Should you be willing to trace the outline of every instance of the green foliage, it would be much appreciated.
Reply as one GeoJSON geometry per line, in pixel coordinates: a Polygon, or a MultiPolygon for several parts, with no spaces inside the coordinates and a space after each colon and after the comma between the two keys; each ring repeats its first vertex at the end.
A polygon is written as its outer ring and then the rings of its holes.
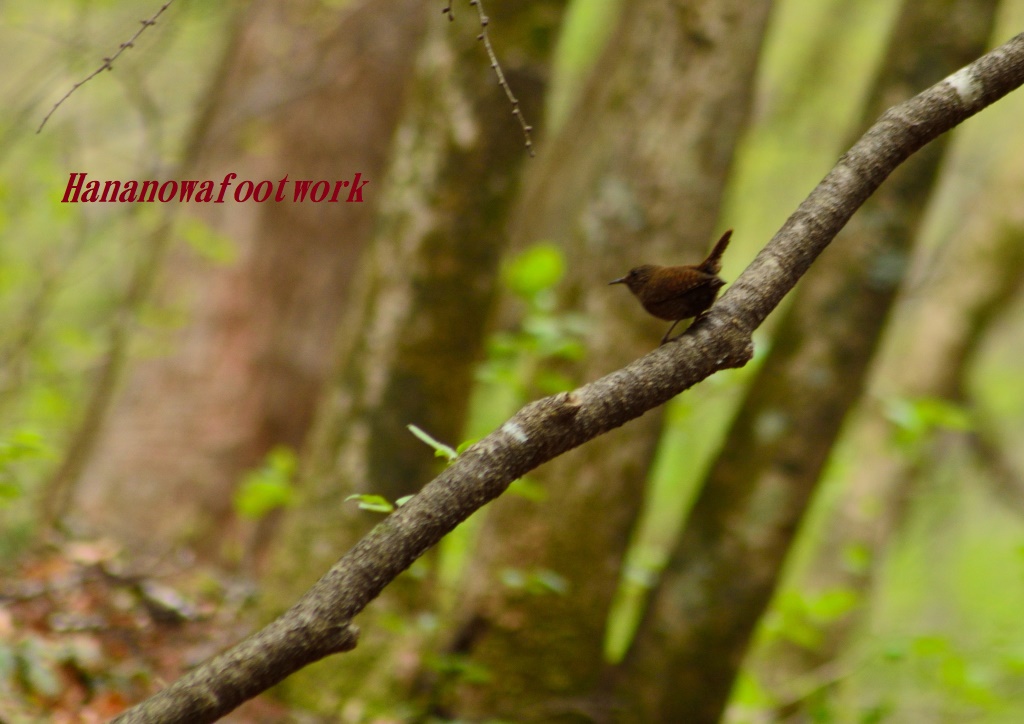
{"type": "Polygon", "coordinates": [[[218,264],[229,264],[237,259],[237,249],[233,240],[225,234],[217,232],[207,222],[195,217],[187,216],[179,219],[176,224],[178,235],[185,242],[205,260],[218,264]]]}
{"type": "Polygon", "coordinates": [[[246,474],[234,497],[234,506],[239,515],[249,519],[258,520],[273,510],[294,504],[295,498],[295,490],[293,484],[297,461],[295,453],[291,449],[281,446],[271,450],[262,466],[256,470],[246,474]]]}
{"type": "Polygon", "coordinates": [[[794,590],[788,590],[781,593],[764,622],[764,635],[769,639],[782,639],[811,650],[819,648],[823,640],[823,628],[842,618],[857,606],[861,599],[859,592],[849,589],[839,588],[813,594],[794,590]]]}
{"type": "Polygon", "coordinates": [[[934,682],[950,699],[951,703],[964,704],[984,710],[994,710],[1007,703],[1000,689],[1011,681],[1013,668],[1001,670],[999,659],[984,661],[945,635],[938,633],[925,633],[919,635],[891,640],[886,645],[882,653],[885,664],[891,667],[899,666],[908,668],[924,679],[934,682]]]}
{"type": "MultiPolygon", "coordinates": [[[[513,295],[523,308],[522,321],[518,328],[500,331],[488,340],[487,357],[477,370],[476,377],[480,383],[474,388],[468,429],[470,434],[481,436],[500,426],[517,407],[532,398],[573,388],[575,384],[562,367],[583,357],[585,350],[580,340],[586,328],[584,316],[558,310],[556,288],[564,276],[566,265],[564,254],[554,244],[542,243],[528,249],[505,263],[500,277],[503,287],[513,295]]],[[[461,570],[472,550],[472,541],[480,519],[477,514],[442,541],[442,578],[455,587],[461,579],[461,570]]],[[[506,582],[514,587],[531,589],[536,592],[549,592],[565,583],[561,579],[512,573],[506,582]]],[[[534,502],[543,502],[548,492],[528,477],[513,482],[508,489],[509,493],[534,502]]],[[[470,443],[463,443],[455,451],[460,454],[470,443]]]]}
{"type": "MultiPolygon", "coordinates": [[[[457,448],[453,448],[439,441],[425,431],[415,425],[410,424],[406,427],[416,437],[434,450],[435,457],[443,458],[449,463],[453,462],[458,456],[462,452],[475,442],[475,440],[467,440],[460,444],[457,448]]],[[[375,513],[389,514],[415,496],[410,495],[399,498],[393,503],[382,496],[375,494],[354,494],[347,497],[345,501],[358,501],[360,509],[375,513]]]]}
{"type": "Polygon", "coordinates": [[[567,580],[556,572],[548,569],[538,569],[527,571],[511,568],[507,568],[501,571],[500,578],[502,584],[510,589],[519,590],[533,596],[550,594],[567,595],[569,587],[567,580]]]}
{"type": "Polygon", "coordinates": [[[557,368],[558,363],[582,360],[585,350],[581,340],[587,326],[582,315],[558,311],[554,289],[564,276],[565,262],[563,253],[555,245],[541,243],[527,249],[505,265],[502,275],[503,285],[527,306],[519,329],[496,333],[489,342],[487,359],[478,371],[478,379],[488,385],[508,389],[518,401],[541,394],[550,394],[574,388],[574,382],[567,374],[557,368]]]}
{"type": "Polygon", "coordinates": [[[45,698],[55,698],[62,688],[57,670],[61,662],[60,657],[56,656],[56,651],[44,641],[36,638],[27,638],[18,649],[16,653],[17,675],[21,687],[26,691],[45,698]]]}
{"type": "MultiPolygon", "coordinates": [[[[735,709],[743,711],[749,709],[753,711],[760,710],[768,710],[775,706],[777,702],[770,692],[746,669],[742,669],[738,674],[730,706],[735,709]]],[[[749,719],[745,717],[743,721],[755,721],[759,719],[754,715],[750,715],[749,719]]]]}
{"type": "Polygon", "coordinates": [[[53,452],[38,433],[31,430],[23,429],[14,431],[5,439],[0,441],[0,508],[19,498],[24,494],[24,462],[53,459],[53,452]]]}
{"type": "Polygon", "coordinates": [[[413,497],[413,495],[403,496],[392,503],[382,496],[374,494],[354,494],[346,497],[345,502],[354,501],[358,501],[360,509],[372,512],[387,514],[394,512],[397,508],[401,507],[413,497]]]}
{"type": "Polygon", "coordinates": [[[448,678],[472,684],[487,684],[493,679],[493,675],[488,668],[473,661],[469,657],[459,654],[434,654],[427,657],[426,664],[429,669],[448,678]]]}
{"type": "Polygon", "coordinates": [[[896,445],[906,452],[916,452],[924,440],[939,430],[967,431],[973,429],[973,421],[968,410],[947,400],[931,397],[893,398],[886,401],[886,416],[894,426],[893,440],[896,445]]]}
{"type": "Polygon", "coordinates": [[[863,574],[868,571],[872,563],[872,554],[870,548],[862,543],[853,543],[844,547],[841,553],[842,557],[842,561],[846,569],[857,574],[863,574]]]}
{"type": "Polygon", "coordinates": [[[547,498],[548,494],[546,488],[531,478],[524,477],[512,482],[507,490],[508,493],[535,503],[544,502],[547,498]]]}
{"type": "Polygon", "coordinates": [[[51,118],[41,134],[33,133],[54,100],[96,68],[132,31],[115,17],[133,10],[127,2],[107,2],[89,6],[76,2],[55,2],[44,6],[16,0],[4,4],[0,46],[8,50],[0,125],[5,142],[0,149],[0,420],[0,440],[12,440],[21,430],[33,430],[58,455],[27,455],[0,464],[0,557],[16,550],[13,542],[31,538],[36,520],[32,502],[80,423],[97,375],[110,356],[110,329],[136,312],[123,304],[139,259],[147,257],[153,229],[161,222],[164,210],[148,205],[60,203],[71,172],[87,172],[91,179],[140,178],[174,166],[184,133],[192,123],[197,100],[207,89],[209,75],[229,34],[223,31],[235,11],[227,6],[194,4],[184,13],[175,12],[174,33],[147,33],[141,41],[148,47],[124,55],[114,76],[105,74],[84,86],[51,118]],[[61,37],[74,52],[54,54],[40,39],[61,37]],[[114,80],[127,71],[133,77],[131,90],[114,80]]]}
{"type": "Polygon", "coordinates": [[[551,134],[563,124],[583,87],[586,75],[598,57],[615,25],[616,19],[622,5],[621,0],[572,0],[566,12],[563,31],[556,48],[551,88],[547,97],[547,109],[548,124],[551,134]]]}
{"type": "Polygon", "coordinates": [[[360,509],[372,512],[387,514],[392,513],[397,507],[382,496],[374,494],[354,494],[346,497],[345,502],[354,501],[358,501],[360,509]]]}
{"type": "Polygon", "coordinates": [[[459,452],[467,447],[469,443],[464,443],[456,450],[445,444],[440,442],[417,426],[410,424],[406,426],[414,436],[435,450],[435,457],[441,457],[450,462],[455,460],[458,456],[459,452]]]}
{"type": "Polygon", "coordinates": [[[502,268],[502,279],[507,289],[523,299],[530,300],[555,287],[565,275],[565,260],[561,249],[551,243],[539,243],[529,248],[514,258],[502,268]]]}
{"type": "Polygon", "coordinates": [[[57,698],[65,688],[62,679],[66,671],[75,671],[84,677],[101,672],[106,664],[102,659],[99,649],[92,640],[86,637],[68,637],[60,641],[49,640],[32,633],[28,633],[12,644],[0,645],[0,691],[17,689],[32,699],[52,700],[57,698]]]}

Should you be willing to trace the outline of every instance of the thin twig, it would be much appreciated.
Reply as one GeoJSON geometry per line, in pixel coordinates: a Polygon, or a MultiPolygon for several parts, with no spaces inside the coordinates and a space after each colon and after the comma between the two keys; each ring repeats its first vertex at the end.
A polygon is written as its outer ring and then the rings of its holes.
{"type": "MultiPolygon", "coordinates": [[[[516,118],[522,129],[525,141],[525,145],[531,157],[535,156],[531,136],[532,126],[527,124],[519,106],[519,102],[513,93],[504,75],[490,41],[487,31],[489,20],[484,11],[480,0],[470,0],[470,5],[475,6],[478,12],[482,32],[477,37],[477,41],[482,41],[489,57],[490,63],[496,74],[499,82],[512,106],[512,113],[516,118]]],[[[444,11],[452,20],[451,3],[450,1],[444,11]]]]}
{"type": "Polygon", "coordinates": [[[448,0],[447,4],[442,10],[442,14],[446,14],[450,22],[454,20],[454,16],[452,6],[452,0],[448,0]]]}
{"type": "Polygon", "coordinates": [[[140,21],[142,27],[127,41],[120,44],[118,51],[113,56],[103,58],[103,63],[87,77],[76,83],[72,87],[62,98],[57,101],[44,118],[37,129],[37,134],[41,132],[48,120],[61,105],[80,87],[105,70],[113,70],[113,64],[124,51],[134,46],[134,43],[147,28],[156,24],[157,18],[176,0],[168,0],[153,16],[146,20],[140,21]]]}

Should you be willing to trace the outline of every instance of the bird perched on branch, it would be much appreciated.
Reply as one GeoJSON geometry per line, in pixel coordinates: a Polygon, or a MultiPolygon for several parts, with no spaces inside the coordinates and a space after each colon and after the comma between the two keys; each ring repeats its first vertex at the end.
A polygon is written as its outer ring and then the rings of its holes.
{"type": "Polygon", "coordinates": [[[613,280],[610,284],[624,283],[637,298],[646,311],[657,318],[674,322],[660,341],[664,344],[679,321],[693,317],[698,317],[710,308],[716,299],[720,289],[726,283],[717,275],[721,268],[721,257],[729,243],[732,229],[726,231],[703,262],[697,265],[663,266],[645,264],[631,269],[626,276],[613,280]]]}

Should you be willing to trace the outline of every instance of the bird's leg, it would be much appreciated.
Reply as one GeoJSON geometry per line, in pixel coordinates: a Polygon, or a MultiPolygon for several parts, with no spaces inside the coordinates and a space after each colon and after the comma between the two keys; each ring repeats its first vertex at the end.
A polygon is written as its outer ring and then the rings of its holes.
{"type": "Polygon", "coordinates": [[[665,344],[668,340],[669,336],[675,327],[681,320],[675,320],[663,337],[660,343],[661,345],[665,344]]]}

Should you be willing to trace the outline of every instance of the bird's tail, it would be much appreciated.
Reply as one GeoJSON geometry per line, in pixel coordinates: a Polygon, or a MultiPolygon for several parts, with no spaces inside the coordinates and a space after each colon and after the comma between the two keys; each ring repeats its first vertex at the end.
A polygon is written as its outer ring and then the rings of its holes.
{"type": "Polygon", "coordinates": [[[700,270],[709,274],[717,274],[721,269],[721,258],[729,243],[732,233],[732,229],[726,231],[715,245],[709,255],[699,266],[700,270]]]}

